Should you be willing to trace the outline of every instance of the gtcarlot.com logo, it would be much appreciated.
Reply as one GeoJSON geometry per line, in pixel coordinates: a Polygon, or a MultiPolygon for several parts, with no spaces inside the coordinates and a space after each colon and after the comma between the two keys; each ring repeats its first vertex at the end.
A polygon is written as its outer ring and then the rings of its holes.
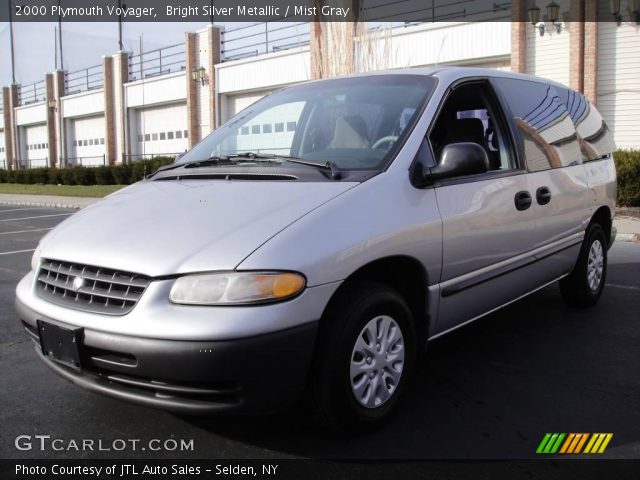
{"type": "Polygon", "coordinates": [[[613,436],[613,433],[546,433],[535,452],[539,454],[600,454],[604,452],[613,436]]]}
{"type": "Polygon", "coordinates": [[[36,450],[43,451],[120,451],[143,451],[147,450],[154,451],[194,451],[194,439],[169,438],[165,439],[152,439],[145,441],[139,439],[127,438],[129,439],[120,438],[111,440],[83,438],[81,439],[74,439],[56,438],[49,435],[18,435],[14,441],[14,445],[17,450],[24,451],[36,450]]]}

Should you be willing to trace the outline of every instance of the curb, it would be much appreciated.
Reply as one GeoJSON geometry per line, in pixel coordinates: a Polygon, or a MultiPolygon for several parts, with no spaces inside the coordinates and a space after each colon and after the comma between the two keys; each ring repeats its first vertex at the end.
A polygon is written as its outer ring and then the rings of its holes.
{"type": "Polygon", "coordinates": [[[616,241],[625,242],[627,242],[640,243],[640,235],[638,234],[624,233],[618,233],[616,236],[616,241]]]}
{"type": "Polygon", "coordinates": [[[11,206],[25,206],[42,207],[57,208],[76,209],[80,209],[84,207],[78,204],[69,204],[46,202],[30,202],[8,201],[0,201],[0,205],[11,206]]]}

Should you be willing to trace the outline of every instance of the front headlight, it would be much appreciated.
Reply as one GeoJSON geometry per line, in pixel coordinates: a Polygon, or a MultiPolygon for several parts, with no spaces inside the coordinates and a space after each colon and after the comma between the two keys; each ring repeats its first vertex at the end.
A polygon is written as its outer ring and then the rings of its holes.
{"type": "Polygon", "coordinates": [[[173,303],[196,305],[229,305],[262,303],[283,300],[295,296],[303,290],[306,284],[306,280],[301,274],[286,272],[230,272],[228,273],[200,274],[183,276],[176,280],[170,292],[170,299],[173,303]]]}
{"type": "Polygon", "coordinates": [[[41,245],[38,245],[35,250],[32,256],[31,261],[31,268],[34,272],[35,271],[39,268],[40,264],[41,251],[40,246],[41,245]]]}

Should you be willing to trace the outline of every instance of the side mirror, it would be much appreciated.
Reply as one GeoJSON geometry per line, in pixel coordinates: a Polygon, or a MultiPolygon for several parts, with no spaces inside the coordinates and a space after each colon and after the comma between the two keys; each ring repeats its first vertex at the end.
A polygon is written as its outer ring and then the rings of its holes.
{"type": "Polygon", "coordinates": [[[427,174],[427,180],[433,180],[452,177],[484,173],[489,169],[489,160],[486,150],[476,143],[468,142],[463,142],[446,145],[440,154],[440,162],[434,167],[430,168],[427,174]]]}

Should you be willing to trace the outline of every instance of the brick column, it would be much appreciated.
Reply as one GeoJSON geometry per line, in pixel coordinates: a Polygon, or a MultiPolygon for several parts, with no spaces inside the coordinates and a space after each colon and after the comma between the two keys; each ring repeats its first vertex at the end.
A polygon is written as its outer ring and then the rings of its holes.
{"type": "Polygon", "coordinates": [[[127,123],[126,114],[127,116],[124,94],[124,84],[128,82],[129,71],[128,56],[127,52],[119,52],[113,56],[113,74],[114,78],[113,85],[114,115],[115,145],[115,163],[122,163],[126,162],[125,156],[129,153],[128,142],[127,123]]]}
{"type": "Polygon", "coordinates": [[[199,140],[198,107],[198,84],[192,78],[192,73],[197,69],[197,59],[196,34],[192,32],[185,32],[185,58],[186,68],[185,77],[187,84],[187,106],[188,144],[190,150],[199,140]]]}
{"type": "Polygon", "coordinates": [[[12,170],[17,167],[16,162],[18,155],[17,129],[15,122],[15,109],[18,105],[18,84],[13,84],[8,87],[3,87],[3,106],[4,126],[5,146],[7,170],[12,170]]]}
{"type": "Polygon", "coordinates": [[[109,56],[103,56],[102,64],[103,68],[104,102],[105,147],[106,165],[114,165],[116,161],[116,134],[115,123],[114,84],[113,58],[109,56]]]}
{"type": "Polygon", "coordinates": [[[218,127],[218,123],[220,103],[217,95],[216,80],[216,72],[215,65],[220,63],[221,57],[220,29],[218,27],[208,26],[208,49],[209,50],[207,71],[209,80],[208,86],[209,90],[209,113],[210,117],[209,122],[211,132],[218,127]]]}
{"type": "Polygon", "coordinates": [[[47,136],[48,147],[47,152],[49,167],[56,167],[57,151],[57,141],[55,120],[58,104],[50,106],[50,102],[55,101],[54,82],[53,74],[47,73],[45,76],[45,100],[46,114],[47,136]]]}
{"type": "Polygon", "coordinates": [[[323,78],[322,57],[322,51],[324,46],[323,37],[324,36],[322,23],[318,20],[313,20],[310,25],[310,75],[312,80],[314,80],[323,78]]]}
{"type": "Polygon", "coordinates": [[[510,66],[512,72],[523,73],[526,71],[526,28],[530,26],[528,21],[522,21],[526,19],[527,15],[526,0],[513,0],[511,6],[511,49],[510,66]]]}
{"type": "Polygon", "coordinates": [[[584,9],[585,19],[589,19],[584,24],[584,69],[583,92],[590,102],[595,106],[597,102],[598,55],[598,25],[597,20],[598,4],[597,0],[585,0],[585,11],[584,9]]]}
{"type": "Polygon", "coordinates": [[[59,168],[65,165],[67,157],[67,143],[62,104],[62,98],[66,92],[65,82],[66,72],[61,70],[58,70],[53,73],[53,83],[54,97],[56,101],[56,108],[54,125],[55,129],[57,154],[56,160],[56,164],[59,168]]]}
{"type": "Polygon", "coordinates": [[[570,80],[569,85],[572,89],[583,92],[584,65],[584,34],[585,30],[584,23],[584,0],[570,0],[570,4],[568,29],[570,37],[570,80]]]}

